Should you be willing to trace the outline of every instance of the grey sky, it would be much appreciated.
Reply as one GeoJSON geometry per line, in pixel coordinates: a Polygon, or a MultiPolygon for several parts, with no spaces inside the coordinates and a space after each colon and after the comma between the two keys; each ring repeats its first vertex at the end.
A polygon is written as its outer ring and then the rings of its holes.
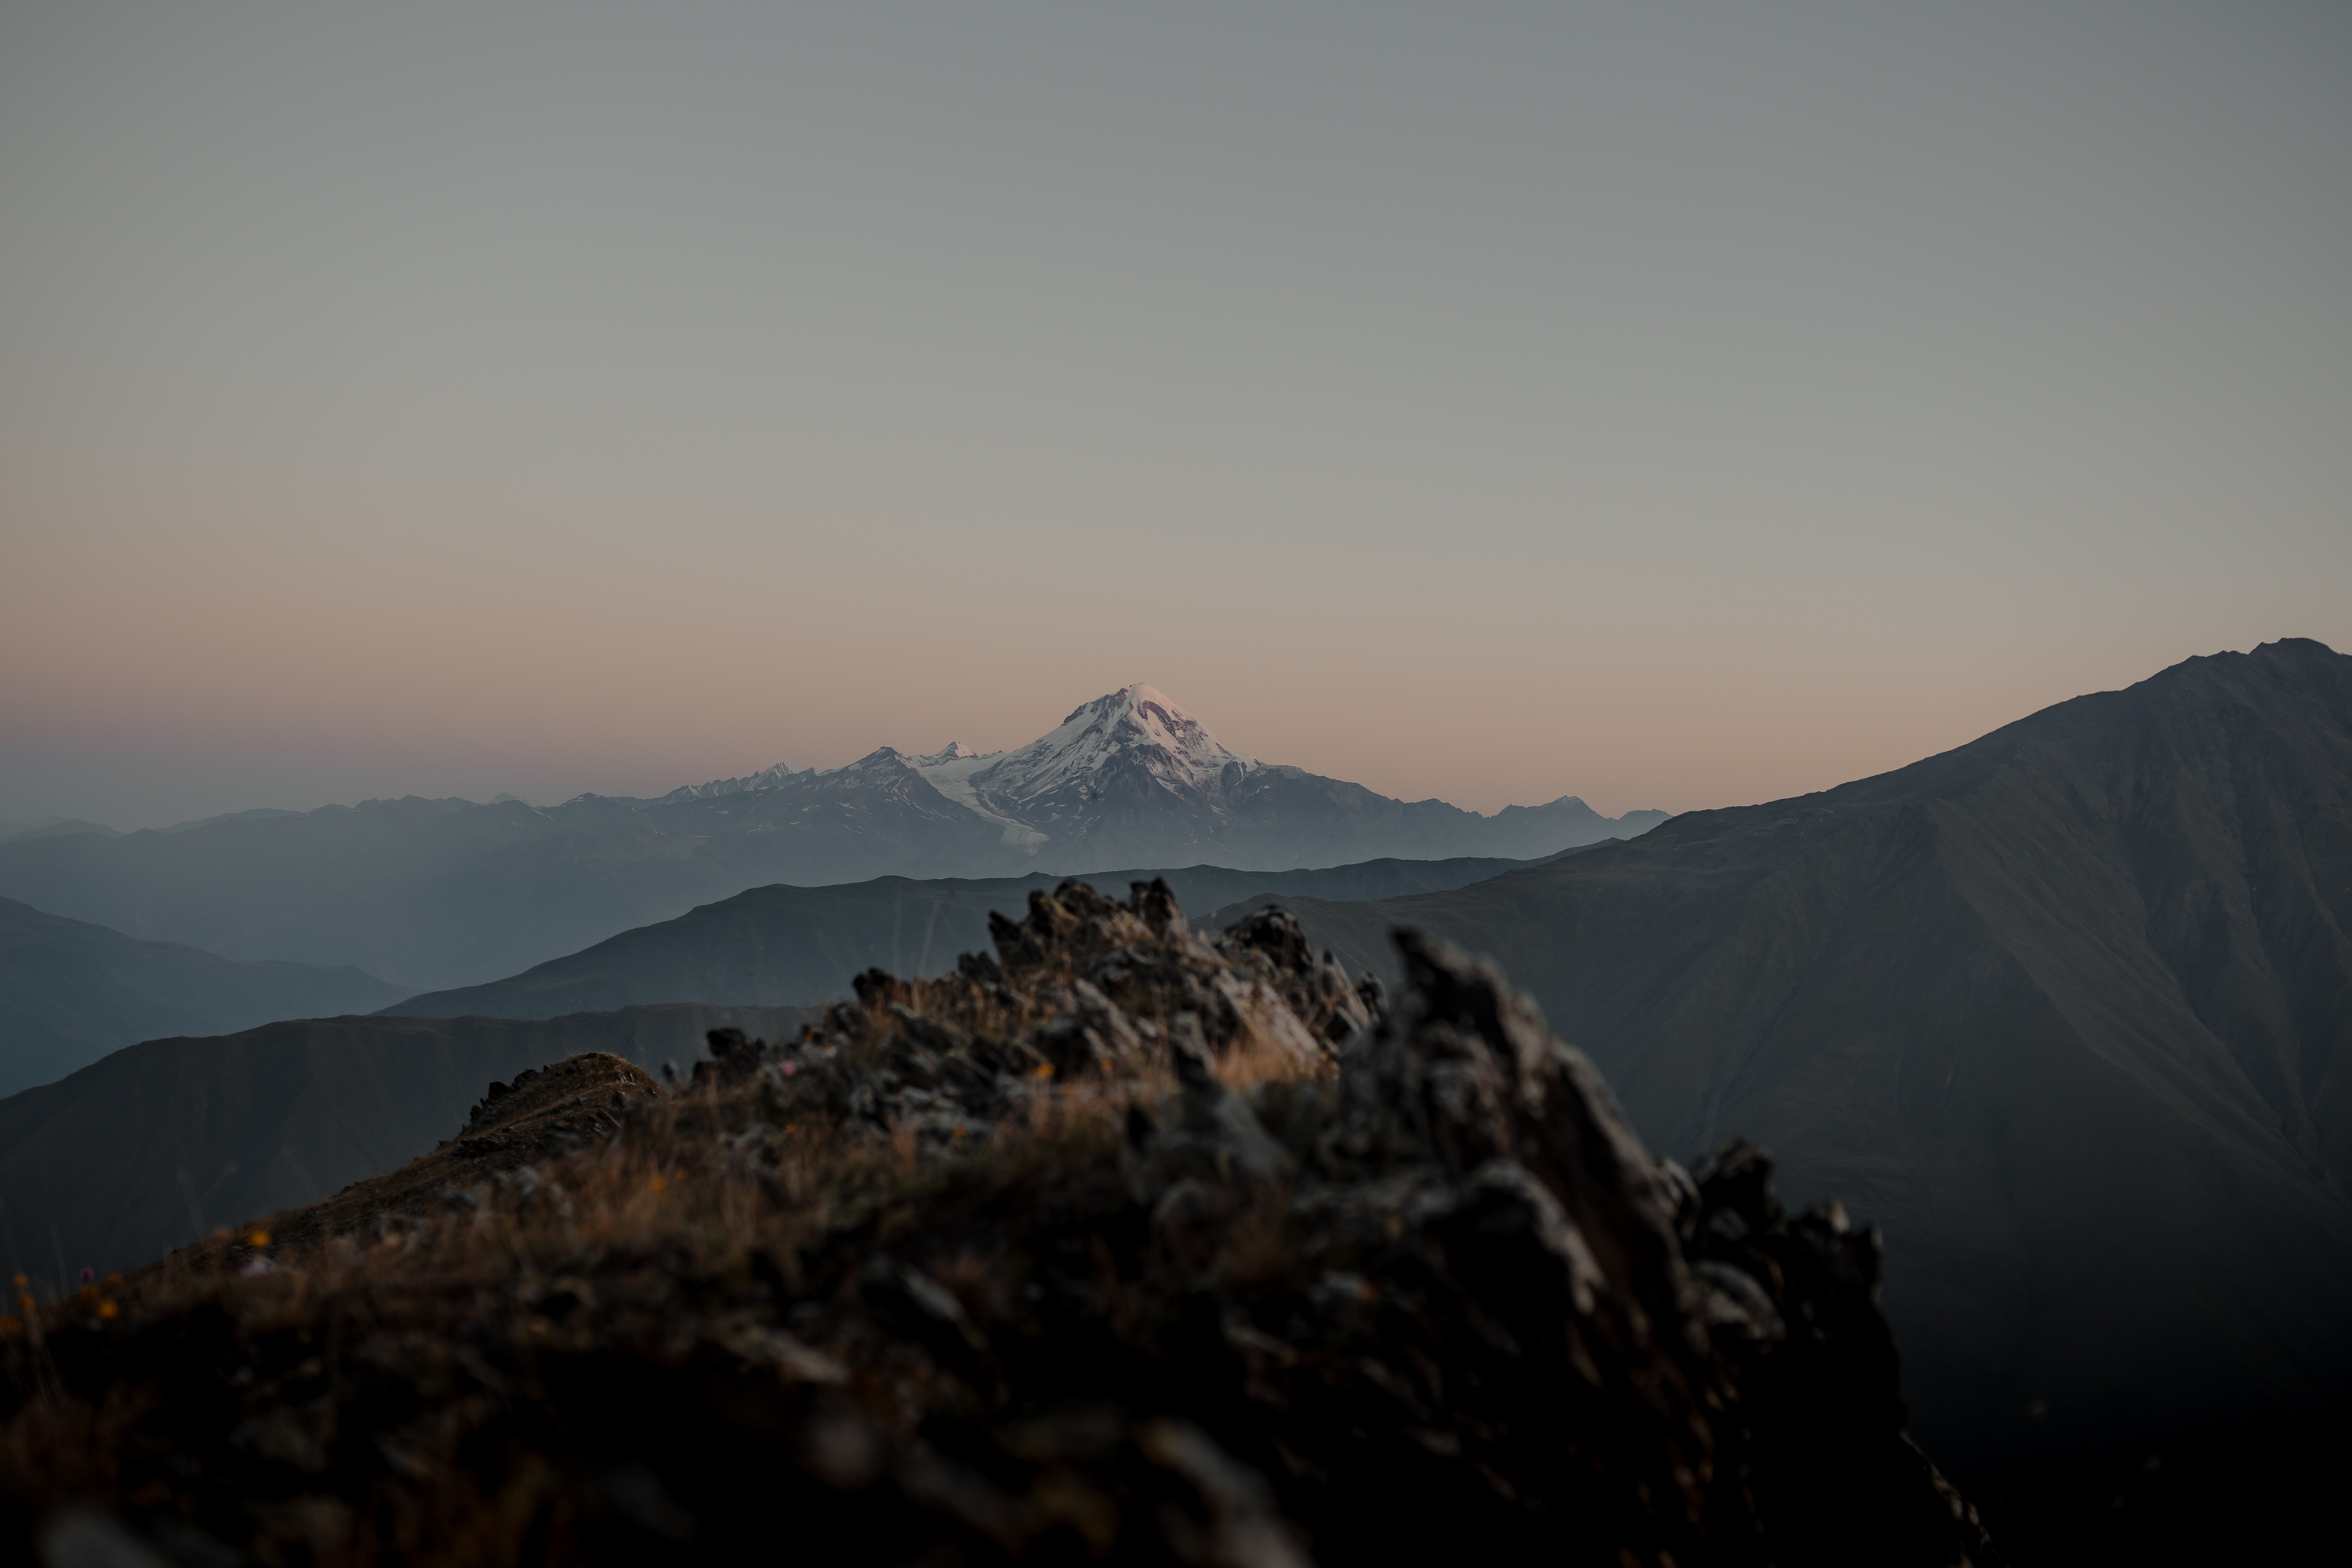
{"type": "Polygon", "coordinates": [[[136,822],[368,794],[646,789],[785,760],[834,764],[876,745],[1017,744],[1101,690],[1150,679],[1246,751],[1482,809],[1578,791],[1609,810],[1762,798],[1900,763],[2061,697],[2281,634],[2352,643],[2352,6],[2303,4],[1496,5],[11,5],[0,30],[0,820],[63,811],[136,822]]]}

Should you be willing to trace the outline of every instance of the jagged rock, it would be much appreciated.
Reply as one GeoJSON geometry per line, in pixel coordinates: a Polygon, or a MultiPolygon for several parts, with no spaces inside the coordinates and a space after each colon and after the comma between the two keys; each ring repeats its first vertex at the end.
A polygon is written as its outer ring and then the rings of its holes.
{"type": "MultiPolygon", "coordinates": [[[[86,1401],[159,1363],[180,1368],[108,1438],[128,1458],[105,1507],[162,1508],[283,1558],[278,1525],[184,1478],[245,1473],[257,1434],[318,1460],[335,1487],[427,1546],[477,1539],[556,1560],[687,1563],[801,1542],[854,1541],[874,1561],[1091,1560],[1256,1564],[1451,1560],[1711,1565],[1848,1563],[1941,1568],[1995,1561],[1975,1517],[1905,1436],[1892,1346],[1875,1304],[1879,1239],[1830,1205],[1790,1218],[1772,1198],[1769,1158],[1734,1142],[1690,1173],[1643,1151],[1598,1075],[1491,966],[1440,942],[1400,934],[1407,985],[1391,1007],[1271,910],[1213,942],[1192,933],[1164,885],[1136,886],[1124,905],[1067,882],[997,931],[998,956],[925,982],[870,971],[795,1041],[716,1035],[692,1087],[622,1110],[620,1134],[567,1163],[516,1164],[503,1148],[566,1078],[525,1076],[485,1102],[446,1158],[486,1151],[439,1226],[499,1227],[496,1272],[464,1288],[320,1295],[313,1318],[206,1303],[158,1306],[124,1333],[60,1327],[48,1338],[64,1386],[86,1401]],[[153,1347],[168,1342],[263,1374],[227,1394],[153,1347]],[[574,1210],[572,1190],[609,1192],[609,1243],[574,1210]],[[680,1193],[677,1228],[648,1230],[650,1205],[680,1193]]],[[[400,1232],[373,1199],[365,1215],[404,1261],[440,1232],[400,1232]]],[[[42,1453],[25,1412],[0,1454],[42,1453]]]]}
{"type": "Polygon", "coordinates": [[[734,1087],[765,1072],[783,1092],[777,1113],[790,1121],[804,1109],[845,1115],[878,1134],[905,1127],[933,1147],[985,1133],[1029,1103],[1044,1082],[1136,1081],[1184,1070],[1174,1041],[1180,1026],[1213,1058],[1256,1051],[1292,1070],[1328,1070],[1339,1043],[1371,1022],[1372,1009],[1328,953],[1318,960],[1287,914],[1271,910],[1213,943],[1192,933],[1165,881],[1134,885],[1124,905],[1076,880],[1033,893],[1024,921],[994,920],[998,963],[967,955],[952,975],[917,984],[872,969],[855,979],[856,1001],[833,1004],[800,1040],[769,1045],[725,1029],[709,1037],[712,1060],[697,1065],[695,1082],[734,1087]]]}

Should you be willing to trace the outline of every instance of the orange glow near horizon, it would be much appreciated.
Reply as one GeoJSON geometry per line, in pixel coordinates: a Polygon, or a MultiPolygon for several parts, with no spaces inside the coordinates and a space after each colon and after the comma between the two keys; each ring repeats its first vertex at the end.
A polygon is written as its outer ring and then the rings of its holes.
{"type": "Polygon", "coordinates": [[[773,764],[837,766],[877,746],[1020,745],[1090,697],[1147,679],[1236,749],[1401,795],[1490,811],[1576,794],[1606,814],[1768,800],[1901,765],[2080,692],[2126,685],[2182,658],[2294,635],[2352,647],[2352,203],[2345,200],[2352,22],[2340,6],[2148,14],[2101,0],[2053,17],[1958,7],[1849,16],[1746,6],[1507,8],[1469,27],[1447,12],[1311,1],[1276,11],[553,5],[473,7],[72,6],[39,0],[0,19],[0,823],[78,815],[123,826],[387,795],[644,794],[773,764]]]}

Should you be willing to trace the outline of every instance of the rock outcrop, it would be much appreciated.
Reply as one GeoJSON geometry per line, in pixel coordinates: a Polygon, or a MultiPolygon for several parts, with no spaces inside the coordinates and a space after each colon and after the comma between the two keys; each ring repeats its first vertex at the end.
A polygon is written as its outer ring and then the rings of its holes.
{"type": "Polygon", "coordinates": [[[162,1544],[191,1532],[265,1559],[520,1555],[565,1561],[711,1561],[811,1545],[875,1562],[1114,1561],[1267,1564],[1446,1559],[1656,1564],[1960,1564],[1995,1560],[1975,1517],[1905,1436],[1891,1342],[1874,1306],[1879,1241],[1831,1205],[1791,1218],[1773,1201],[1766,1156],[1735,1142],[1691,1174],[1644,1152],[1599,1076],[1494,969],[1442,942],[1401,934],[1406,984],[1394,1005],[1313,952],[1280,910],[1209,942],[1190,931],[1165,887],[1139,886],[1123,905],[1067,883],[946,979],[908,983],[875,971],[794,1042],[714,1037],[711,1062],[606,1141],[495,1183],[418,1234],[323,1243],[253,1278],[223,1269],[94,1292],[5,1342],[21,1393],[0,1447],[26,1529],[47,1528],[62,1498],[162,1544]],[[51,1456],[99,1446],[122,1458],[110,1472],[61,1475],[51,1456]]]}

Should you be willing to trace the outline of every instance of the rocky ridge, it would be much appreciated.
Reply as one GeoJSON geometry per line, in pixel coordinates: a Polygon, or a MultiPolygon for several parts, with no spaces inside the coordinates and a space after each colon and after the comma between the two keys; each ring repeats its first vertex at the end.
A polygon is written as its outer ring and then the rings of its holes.
{"type": "Polygon", "coordinates": [[[15,1389],[0,1438],[0,1477],[26,1535],[99,1531],[152,1554],[231,1551],[267,1560],[712,1561],[774,1550],[779,1530],[881,1561],[1098,1560],[1275,1564],[1447,1556],[1474,1538],[1486,1558],[1611,1564],[1992,1562],[1976,1518],[1904,1436],[1891,1341],[1874,1306],[1879,1240],[1829,1205],[1792,1218],[1774,1203],[1762,1152],[1735,1142],[1690,1174],[1643,1152],[1599,1077],[1493,969],[1441,942],[1401,934],[1406,982],[1393,1007],[1271,910],[1214,941],[1192,933],[1163,884],[1117,901],[1065,883],[945,978],[910,983],[875,970],[794,1041],[714,1036],[711,1060],[667,1097],[625,1106],[614,1135],[489,1180],[424,1226],[182,1261],[62,1304],[0,1343],[15,1389]]]}

